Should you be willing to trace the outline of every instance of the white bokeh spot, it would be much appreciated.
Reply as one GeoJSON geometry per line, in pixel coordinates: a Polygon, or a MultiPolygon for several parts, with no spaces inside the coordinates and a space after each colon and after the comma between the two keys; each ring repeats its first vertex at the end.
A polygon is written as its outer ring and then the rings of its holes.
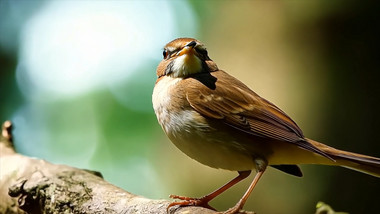
{"type": "MultiPolygon", "coordinates": [[[[170,1],[146,1],[142,2],[128,1],[51,1],[46,4],[37,15],[27,22],[22,33],[19,64],[17,71],[17,81],[24,94],[29,98],[40,98],[74,96],[124,80],[144,62],[153,59],[159,59],[162,46],[177,34],[175,11],[170,1]]],[[[182,1],[175,4],[177,10],[183,8],[187,23],[181,23],[193,28],[195,22],[186,2],[182,1]]]]}

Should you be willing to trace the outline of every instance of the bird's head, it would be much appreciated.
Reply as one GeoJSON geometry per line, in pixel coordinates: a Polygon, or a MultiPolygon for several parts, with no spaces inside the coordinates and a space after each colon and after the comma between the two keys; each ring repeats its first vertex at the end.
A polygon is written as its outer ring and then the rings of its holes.
{"type": "Polygon", "coordinates": [[[163,59],[158,66],[156,71],[158,77],[165,76],[177,77],[181,78],[185,78],[193,74],[205,72],[209,72],[217,69],[216,65],[209,57],[206,49],[204,45],[199,41],[195,39],[191,38],[179,38],[170,42],[164,47],[163,54],[163,59]]]}

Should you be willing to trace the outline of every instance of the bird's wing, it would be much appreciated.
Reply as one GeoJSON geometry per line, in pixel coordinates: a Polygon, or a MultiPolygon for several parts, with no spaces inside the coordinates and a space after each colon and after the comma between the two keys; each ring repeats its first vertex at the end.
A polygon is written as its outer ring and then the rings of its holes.
{"type": "Polygon", "coordinates": [[[223,71],[217,71],[209,73],[200,74],[196,77],[190,77],[193,83],[187,85],[186,92],[187,99],[191,106],[199,113],[208,118],[218,119],[237,130],[257,136],[282,141],[293,143],[303,148],[320,154],[326,156],[324,153],[306,141],[301,130],[293,120],[281,110],[273,104],[259,96],[240,81],[233,77],[223,71]],[[213,78],[215,83],[211,87],[205,83],[210,82],[209,78],[213,78]]]}
{"type": "MultiPolygon", "coordinates": [[[[209,118],[220,119],[229,125],[239,130],[255,135],[272,138],[277,140],[294,142],[298,141],[304,137],[301,130],[294,121],[277,107],[259,96],[238,80],[222,71],[219,71],[210,73],[216,78],[215,89],[211,89],[204,85],[200,81],[192,83],[187,89],[186,93],[187,99],[190,104],[196,111],[209,118]]],[[[206,79],[208,77],[204,75],[206,79]]]]}

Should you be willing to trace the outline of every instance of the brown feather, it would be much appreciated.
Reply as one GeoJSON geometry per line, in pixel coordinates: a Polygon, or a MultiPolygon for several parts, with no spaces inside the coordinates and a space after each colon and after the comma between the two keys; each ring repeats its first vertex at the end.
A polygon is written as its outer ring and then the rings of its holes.
{"type": "Polygon", "coordinates": [[[302,131],[292,119],[272,103],[262,98],[237,79],[229,75],[223,71],[220,70],[210,73],[216,80],[216,88],[213,90],[206,86],[200,81],[191,77],[183,80],[188,82],[185,91],[187,100],[194,109],[205,117],[223,120],[223,122],[239,131],[260,137],[267,138],[283,142],[287,142],[295,144],[300,147],[319,154],[326,157],[331,158],[323,152],[305,140],[302,131]]]}
{"type": "Polygon", "coordinates": [[[326,145],[310,139],[307,139],[307,141],[327,154],[337,160],[336,165],[340,165],[351,169],[365,173],[378,177],[380,177],[380,158],[373,157],[365,155],[355,153],[341,150],[330,147],[326,145]]]}

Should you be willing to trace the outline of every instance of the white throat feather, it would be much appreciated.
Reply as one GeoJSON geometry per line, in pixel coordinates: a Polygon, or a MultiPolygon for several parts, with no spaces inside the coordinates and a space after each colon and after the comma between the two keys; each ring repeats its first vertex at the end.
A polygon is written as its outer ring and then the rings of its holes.
{"type": "Polygon", "coordinates": [[[180,56],[173,60],[172,65],[169,72],[170,72],[170,76],[175,77],[186,77],[192,74],[198,73],[202,71],[202,61],[197,57],[198,56],[185,54],[180,56]]]}

